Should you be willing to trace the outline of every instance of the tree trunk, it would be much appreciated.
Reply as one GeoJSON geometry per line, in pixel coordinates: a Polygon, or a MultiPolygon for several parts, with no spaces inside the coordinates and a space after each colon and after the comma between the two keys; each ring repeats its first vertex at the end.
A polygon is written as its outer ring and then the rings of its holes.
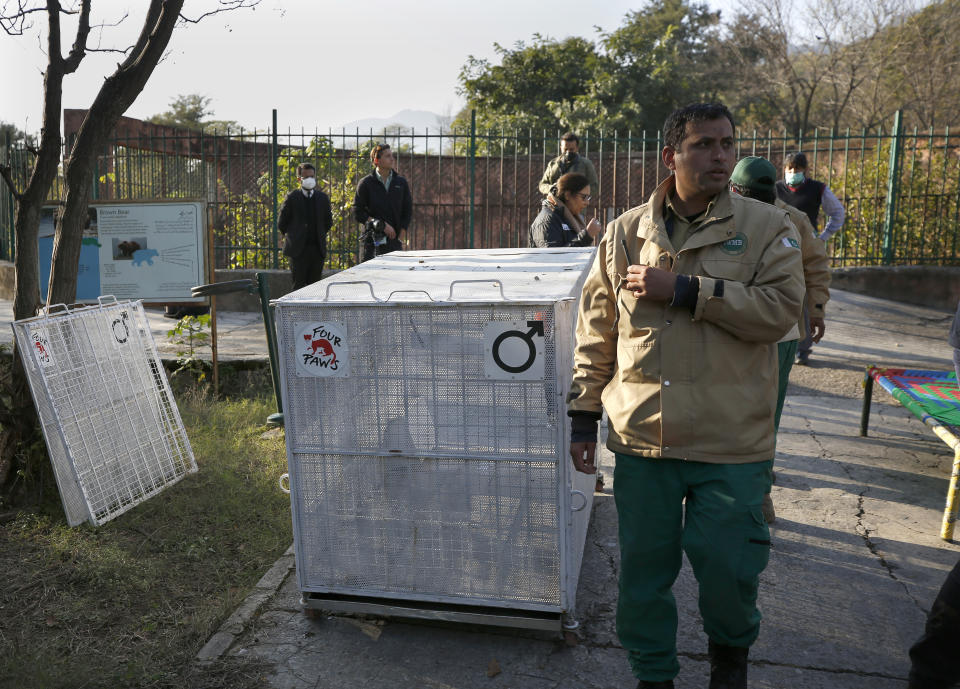
{"type": "Polygon", "coordinates": [[[97,155],[103,149],[119,119],[141,92],[166,49],[185,0],[152,0],[139,39],[124,61],[104,83],[84,118],[69,156],[65,163],[66,193],[63,212],[58,221],[53,253],[53,262],[48,291],[51,303],[69,303],[75,300],[77,277],[83,227],[85,222],[97,155]]]}
{"type": "MultiPolygon", "coordinates": [[[[16,208],[14,224],[15,250],[14,320],[18,320],[35,316],[40,302],[38,256],[38,234],[41,211],[58,170],[61,149],[60,122],[62,107],[62,83],[64,75],[73,63],[66,64],[60,53],[59,9],[58,3],[49,3],[48,65],[44,78],[44,99],[43,122],[39,147],[34,167],[26,187],[21,194],[14,189],[16,208]]],[[[36,432],[37,418],[29,392],[22,361],[22,354],[15,344],[13,365],[8,385],[9,407],[0,405],[0,486],[8,487],[14,471],[17,467],[17,450],[36,432]]],[[[85,23],[81,19],[81,30],[85,23]]]]}

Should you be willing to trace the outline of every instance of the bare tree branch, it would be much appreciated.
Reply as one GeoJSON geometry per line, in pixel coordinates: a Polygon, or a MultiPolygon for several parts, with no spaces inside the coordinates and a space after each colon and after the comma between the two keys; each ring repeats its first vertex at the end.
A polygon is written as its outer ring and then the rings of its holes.
{"type": "Polygon", "coordinates": [[[85,55],[85,48],[87,39],[90,29],[90,10],[91,0],[82,0],[79,23],[75,40],[70,52],[67,57],[63,62],[63,70],[65,74],[73,73],[78,67],[85,55]]]}
{"type": "Polygon", "coordinates": [[[2,177],[14,198],[18,202],[22,199],[22,194],[17,189],[11,173],[11,165],[0,165],[0,177],[2,177]]]}
{"type": "Polygon", "coordinates": [[[220,7],[205,13],[195,18],[190,18],[181,13],[180,18],[181,22],[194,24],[198,23],[205,18],[217,14],[243,8],[252,8],[260,4],[261,0],[219,0],[220,7]]]}
{"type": "MultiPolygon", "coordinates": [[[[45,6],[27,7],[26,0],[16,0],[16,10],[9,9],[11,3],[5,1],[0,9],[0,28],[10,36],[20,36],[34,25],[29,20],[31,14],[45,12],[49,9],[45,6]]],[[[76,10],[57,9],[60,13],[69,15],[76,14],[76,10]]]]}

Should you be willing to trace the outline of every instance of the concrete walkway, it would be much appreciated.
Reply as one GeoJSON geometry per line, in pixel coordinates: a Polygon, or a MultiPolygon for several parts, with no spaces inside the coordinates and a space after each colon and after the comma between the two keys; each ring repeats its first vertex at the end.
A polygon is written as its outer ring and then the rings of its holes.
{"type": "MultiPolygon", "coordinates": [[[[267,360],[266,336],[261,312],[221,311],[216,312],[218,355],[218,361],[222,362],[267,360]]],[[[177,359],[177,348],[166,334],[176,325],[177,320],[164,317],[164,307],[146,304],[144,308],[158,351],[162,359],[177,359]]],[[[13,319],[13,305],[11,301],[0,300],[0,345],[13,343],[13,332],[9,324],[13,319]]],[[[209,343],[197,348],[197,356],[210,361],[212,351],[209,343]]]]}
{"type": "MultiPolygon", "coordinates": [[[[873,363],[949,369],[951,352],[945,341],[951,314],[837,291],[828,308],[827,340],[815,349],[811,367],[794,369],[779,441],[777,482],[772,492],[778,511],[770,563],[761,580],[760,603],[764,616],[761,636],[751,652],[751,687],[758,689],[892,689],[906,687],[907,648],[919,634],[931,602],[960,549],[939,539],[938,533],[952,457],[945,445],[877,386],[869,438],[858,435],[864,366],[873,363]]],[[[270,686],[286,689],[334,687],[392,688],[596,688],[636,686],[614,629],[618,557],[611,454],[603,454],[608,487],[596,495],[578,593],[579,644],[571,648],[550,634],[331,615],[312,620],[303,613],[290,553],[279,560],[244,605],[203,650],[204,658],[252,658],[266,664],[270,686]]],[[[679,689],[703,688],[707,685],[706,638],[701,630],[693,575],[686,562],[675,587],[680,613],[678,641],[682,668],[676,684],[679,689]]]]}
{"type": "MultiPolygon", "coordinates": [[[[858,436],[864,367],[872,363],[949,370],[951,351],[945,341],[952,314],[838,291],[828,306],[827,339],[814,349],[811,367],[794,368],[779,440],[774,498],[778,513],[770,562],[761,579],[760,602],[764,617],[760,638],[751,652],[750,686],[756,689],[903,689],[908,669],[907,649],[922,629],[926,611],[960,550],[937,537],[953,454],[925,426],[876,387],[869,438],[858,436]]],[[[612,455],[603,453],[607,489],[596,494],[578,593],[579,643],[571,648],[549,634],[482,627],[332,616],[310,619],[304,614],[289,552],[267,572],[252,594],[202,650],[202,659],[251,658],[263,663],[270,686],[280,689],[347,688],[525,689],[635,687],[615,632],[616,575],[619,558],[612,488],[612,455]]],[[[707,686],[706,639],[701,630],[693,575],[686,562],[675,587],[680,614],[678,641],[682,667],[677,689],[701,689],[707,686]]],[[[221,356],[244,354],[266,358],[260,314],[221,315],[221,356]]],[[[173,322],[157,313],[150,318],[158,344],[173,322]]]]}

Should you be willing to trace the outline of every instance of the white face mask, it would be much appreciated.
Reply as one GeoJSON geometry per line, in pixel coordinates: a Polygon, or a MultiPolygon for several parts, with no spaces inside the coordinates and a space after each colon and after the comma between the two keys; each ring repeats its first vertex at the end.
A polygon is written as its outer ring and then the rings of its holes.
{"type": "Polygon", "coordinates": [[[301,187],[305,190],[313,190],[316,186],[316,179],[313,177],[306,177],[301,180],[301,187]]]}

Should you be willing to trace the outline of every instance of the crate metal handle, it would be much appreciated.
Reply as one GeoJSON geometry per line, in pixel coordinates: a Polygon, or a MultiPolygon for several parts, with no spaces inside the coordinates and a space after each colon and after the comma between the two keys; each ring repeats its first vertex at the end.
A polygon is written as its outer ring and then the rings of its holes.
{"type": "Polygon", "coordinates": [[[387,302],[392,298],[394,294],[403,293],[421,293],[427,296],[430,301],[434,301],[434,300],[428,291],[421,289],[398,289],[390,292],[386,299],[387,302]]]}
{"type": "Polygon", "coordinates": [[[329,300],[329,293],[331,288],[335,286],[352,285],[365,285],[370,289],[371,298],[378,302],[382,301],[375,296],[372,284],[368,281],[344,281],[342,282],[338,282],[328,283],[326,289],[324,299],[325,301],[329,300]]]}
{"type": "Polygon", "coordinates": [[[41,308],[44,317],[49,317],[54,309],[57,307],[61,307],[64,312],[69,313],[70,311],[69,306],[63,303],[55,303],[41,308]]]}
{"type": "Polygon", "coordinates": [[[278,483],[279,483],[280,490],[289,495],[291,491],[289,487],[289,473],[285,473],[280,476],[278,483]],[[285,481],[287,485],[285,487],[285,481]]]}
{"type": "Polygon", "coordinates": [[[508,301],[505,296],[502,282],[498,279],[473,279],[471,280],[466,279],[462,280],[453,280],[449,285],[449,291],[447,299],[449,302],[453,297],[453,289],[456,284],[478,284],[496,284],[499,288],[500,296],[503,301],[508,301]]]}
{"type": "Polygon", "coordinates": [[[114,304],[118,304],[117,298],[113,295],[101,295],[103,296],[98,296],[97,300],[100,307],[105,306],[105,300],[110,300],[114,304]]]}
{"type": "Polygon", "coordinates": [[[582,504],[578,507],[574,507],[571,500],[571,511],[576,512],[583,510],[587,505],[587,497],[581,490],[571,489],[571,496],[578,495],[583,499],[582,504]]]}

